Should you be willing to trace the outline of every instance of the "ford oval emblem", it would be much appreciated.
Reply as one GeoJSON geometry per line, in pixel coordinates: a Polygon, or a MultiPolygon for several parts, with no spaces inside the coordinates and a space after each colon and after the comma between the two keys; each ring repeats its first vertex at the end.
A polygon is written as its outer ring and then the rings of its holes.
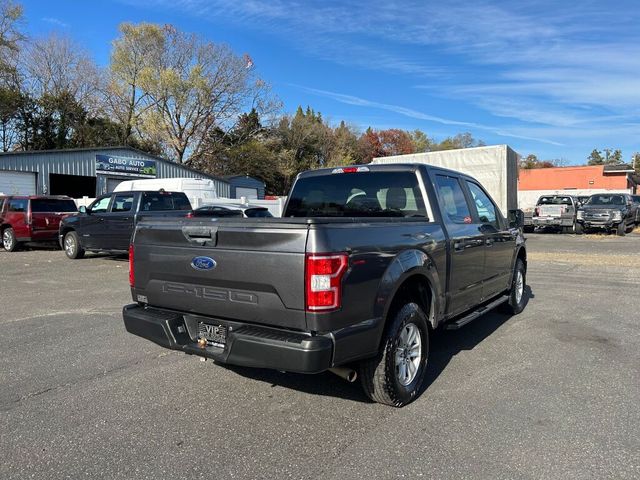
{"type": "Polygon", "coordinates": [[[210,270],[214,269],[217,265],[216,261],[210,257],[202,256],[197,256],[192,259],[191,264],[192,267],[197,270],[210,270]]]}

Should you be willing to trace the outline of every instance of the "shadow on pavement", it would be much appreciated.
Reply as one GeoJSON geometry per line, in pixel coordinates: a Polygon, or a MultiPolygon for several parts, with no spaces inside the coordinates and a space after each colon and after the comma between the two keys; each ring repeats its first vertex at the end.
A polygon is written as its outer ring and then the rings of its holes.
{"type": "MultiPolygon", "coordinates": [[[[512,316],[493,311],[477,319],[459,330],[452,331],[440,330],[431,336],[429,365],[421,394],[425,391],[441,374],[455,355],[462,351],[472,350],[509,320],[512,316]]],[[[279,372],[272,370],[241,367],[219,364],[218,365],[249,379],[270,383],[272,387],[282,387],[314,395],[331,396],[366,403],[372,403],[360,388],[359,381],[349,383],[333,374],[328,372],[316,375],[309,375],[279,372]]],[[[535,297],[530,286],[525,286],[526,302],[535,297]]]]}

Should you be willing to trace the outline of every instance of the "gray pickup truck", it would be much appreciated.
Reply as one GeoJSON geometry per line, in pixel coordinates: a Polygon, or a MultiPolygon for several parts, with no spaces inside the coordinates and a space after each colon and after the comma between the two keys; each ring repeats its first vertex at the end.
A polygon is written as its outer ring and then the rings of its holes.
{"type": "Polygon", "coordinates": [[[457,329],[499,305],[509,314],[517,314],[524,308],[527,255],[521,230],[523,219],[522,211],[510,212],[511,222],[506,220],[482,186],[474,178],[452,171],[421,164],[357,166],[304,172],[296,178],[282,218],[160,219],[141,222],[134,235],[130,258],[130,283],[134,303],[123,308],[126,330],[162,346],[229,364],[306,373],[331,371],[353,382],[358,376],[366,394],[376,402],[403,407],[418,396],[427,370],[431,332],[438,328],[457,329]]]}

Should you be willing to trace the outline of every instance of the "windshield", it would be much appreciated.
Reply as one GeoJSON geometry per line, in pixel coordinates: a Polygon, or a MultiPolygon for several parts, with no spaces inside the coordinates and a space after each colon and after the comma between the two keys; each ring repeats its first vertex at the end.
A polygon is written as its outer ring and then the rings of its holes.
{"type": "Polygon", "coordinates": [[[284,217],[343,217],[347,216],[362,217],[427,217],[426,211],[415,173],[410,171],[396,172],[388,171],[378,172],[341,173],[301,178],[295,183],[284,217]]]}
{"type": "Polygon", "coordinates": [[[625,204],[624,197],[623,195],[615,195],[597,194],[590,197],[586,203],[588,205],[613,205],[620,206],[625,204]]]}
{"type": "Polygon", "coordinates": [[[73,200],[55,199],[33,199],[31,202],[31,208],[32,212],[48,213],[61,212],[77,212],[77,206],[73,200]]]}
{"type": "Polygon", "coordinates": [[[541,197],[538,202],[538,205],[572,205],[571,197],[565,196],[549,196],[547,197],[541,197]]]}

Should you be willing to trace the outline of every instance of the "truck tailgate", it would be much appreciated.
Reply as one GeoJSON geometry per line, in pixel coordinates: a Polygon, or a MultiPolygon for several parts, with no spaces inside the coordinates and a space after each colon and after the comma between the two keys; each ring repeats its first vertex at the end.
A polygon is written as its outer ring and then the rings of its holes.
{"type": "Polygon", "coordinates": [[[201,220],[197,219],[173,220],[147,220],[139,224],[134,237],[134,260],[135,278],[134,299],[139,300],[141,294],[151,306],[218,318],[265,324],[302,330],[306,328],[304,305],[304,285],[305,251],[309,225],[301,222],[286,223],[279,219],[201,220]]]}

